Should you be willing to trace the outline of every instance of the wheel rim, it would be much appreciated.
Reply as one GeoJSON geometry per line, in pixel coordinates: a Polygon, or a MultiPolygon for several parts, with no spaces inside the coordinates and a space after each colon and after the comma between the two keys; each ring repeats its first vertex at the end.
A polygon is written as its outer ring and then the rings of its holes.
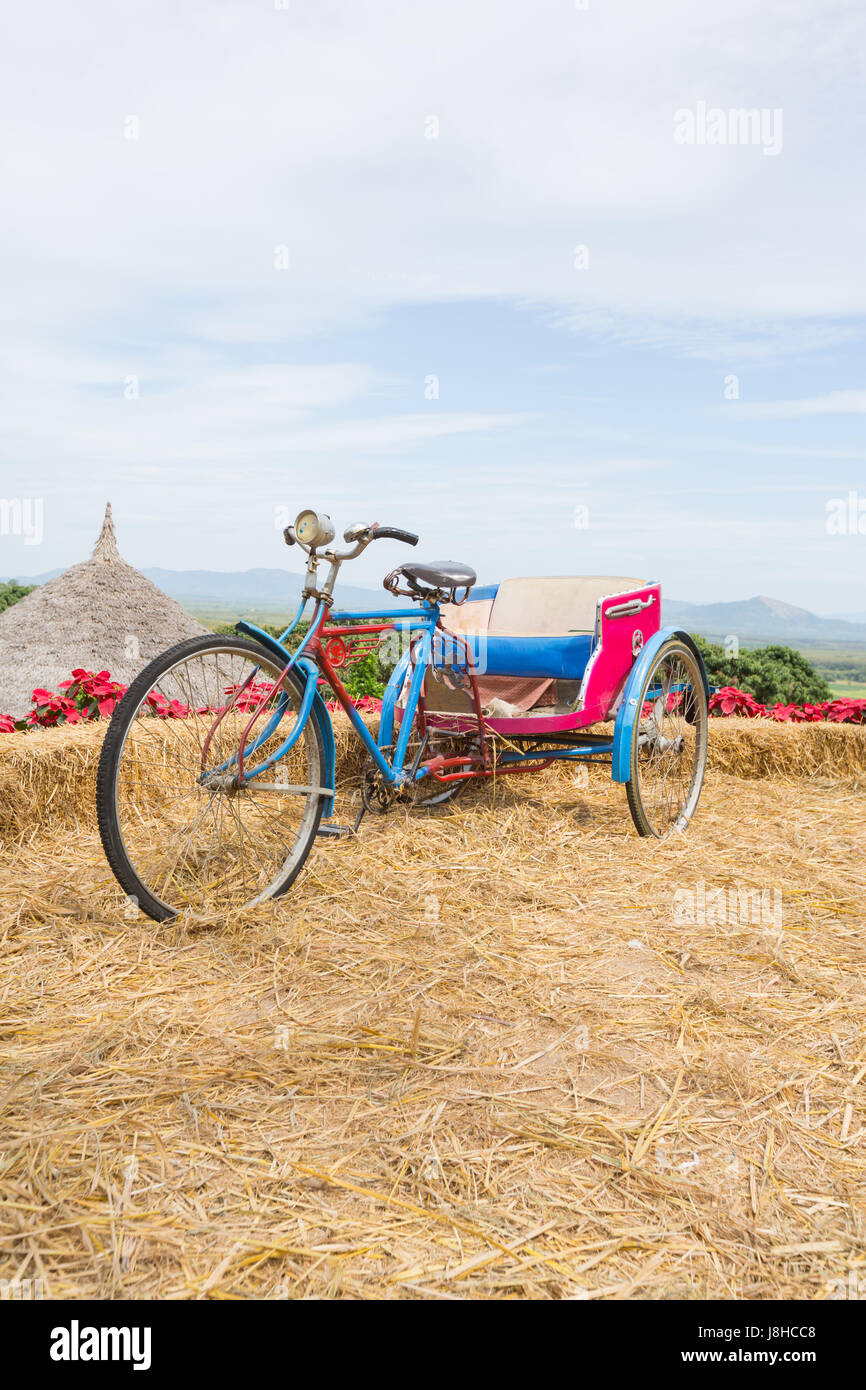
{"type": "Polygon", "coordinates": [[[678,646],[661,655],[645,680],[641,696],[641,714],[636,730],[633,774],[646,829],[657,837],[685,828],[694,812],[701,791],[707,746],[707,711],[701,674],[695,656],[686,648],[678,646]]]}
{"type": "Polygon", "coordinates": [[[284,789],[320,785],[319,748],[310,724],[282,760],[240,789],[231,785],[236,775],[236,756],[241,734],[257,713],[247,741],[246,772],[252,771],[282,744],[294,724],[301,702],[293,685],[283,686],[285,710],[278,726],[254,752],[252,747],[277,709],[282,692],[273,688],[281,673],[276,664],[226,644],[184,657],[161,674],[142,696],[129,722],[118,758],[115,785],[117,821],[125,853],[137,879],[159,904],[174,913],[204,915],[248,906],[272,896],[283,884],[305,847],[318,796],[284,789]]]}

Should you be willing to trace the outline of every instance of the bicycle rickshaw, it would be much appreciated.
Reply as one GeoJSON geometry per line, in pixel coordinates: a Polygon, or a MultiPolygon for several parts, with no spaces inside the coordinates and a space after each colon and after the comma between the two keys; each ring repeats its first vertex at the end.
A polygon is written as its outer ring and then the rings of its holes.
{"type": "Polygon", "coordinates": [[[316,837],[354,834],[365,812],[382,813],[401,803],[428,809],[452,801],[470,782],[542,769],[556,762],[605,762],[624,790],[639,835],[661,837],[684,830],[697,808],[707,754],[708,686],[701,655],[687,632],[661,626],[660,584],[622,576],[528,577],[479,588],[474,570],[454,562],[402,564],[383,581],[390,593],[408,600],[406,606],[358,613],[334,612],[334,587],[341,567],[377,539],[417,544],[416,535],[388,526],[356,524],[343,533],[349,550],[333,549],[334,527],[327,516],[307,509],[283,533],[308,556],[299,612],[278,639],[243,620],[233,636],[206,635],[179,643],[152,661],[133,682],[113,713],[102,750],[97,781],[97,807],[102,844],[117,880],[140,909],[157,920],[253,905],[284,893],[297,877],[316,837]],[[334,824],[336,757],[335,731],[321,689],[326,682],[367,750],[361,809],[353,827],[334,824]],[[366,652],[386,638],[400,648],[384,693],[377,735],[371,732],[338,675],[357,643],[366,652]],[[308,630],[292,654],[286,645],[310,603],[314,606],[308,630]],[[320,585],[319,562],[329,567],[320,585]]]}

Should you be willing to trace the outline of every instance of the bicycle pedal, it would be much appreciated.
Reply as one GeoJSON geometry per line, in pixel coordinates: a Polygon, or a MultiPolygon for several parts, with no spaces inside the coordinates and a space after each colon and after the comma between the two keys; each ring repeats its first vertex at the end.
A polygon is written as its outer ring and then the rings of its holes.
{"type": "Polygon", "coordinates": [[[342,839],[354,836],[355,830],[352,826],[340,825],[330,825],[320,826],[317,832],[317,836],[328,838],[342,839]]]}

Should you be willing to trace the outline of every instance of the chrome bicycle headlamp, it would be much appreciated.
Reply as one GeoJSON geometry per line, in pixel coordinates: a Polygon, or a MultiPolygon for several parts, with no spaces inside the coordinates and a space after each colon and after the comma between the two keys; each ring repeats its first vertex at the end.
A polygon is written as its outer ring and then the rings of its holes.
{"type": "Polygon", "coordinates": [[[331,520],[327,515],[308,509],[303,511],[298,515],[294,529],[297,539],[303,544],[311,548],[317,548],[330,543],[334,539],[335,529],[331,520]]]}

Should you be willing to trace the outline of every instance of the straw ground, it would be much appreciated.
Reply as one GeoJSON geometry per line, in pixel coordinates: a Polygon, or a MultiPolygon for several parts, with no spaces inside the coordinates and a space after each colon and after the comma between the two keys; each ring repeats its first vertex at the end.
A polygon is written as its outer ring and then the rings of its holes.
{"type": "MultiPolygon", "coordinates": [[[[41,1278],[48,1297],[287,1297],[821,1298],[866,1291],[864,1164],[866,810],[861,729],[833,730],[812,777],[784,776],[818,758],[811,729],[765,730],[777,771],[757,776],[728,722],[712,728],[712,765],[696,820],[686,835],[663,843],[639,840],[605,769],[563,769],[471,789],[448,812],[367,818],[359,840],[321,845],[287,899],[230,921],[163,928],[126,908],[98,847],[89,788],[100,729],[11,736],[0,748],[0,795],[3,799],[0,1166],[0,1277],[41,1278]]],[[[357,780],[341,730],[343,784],[357,780]]]]}

